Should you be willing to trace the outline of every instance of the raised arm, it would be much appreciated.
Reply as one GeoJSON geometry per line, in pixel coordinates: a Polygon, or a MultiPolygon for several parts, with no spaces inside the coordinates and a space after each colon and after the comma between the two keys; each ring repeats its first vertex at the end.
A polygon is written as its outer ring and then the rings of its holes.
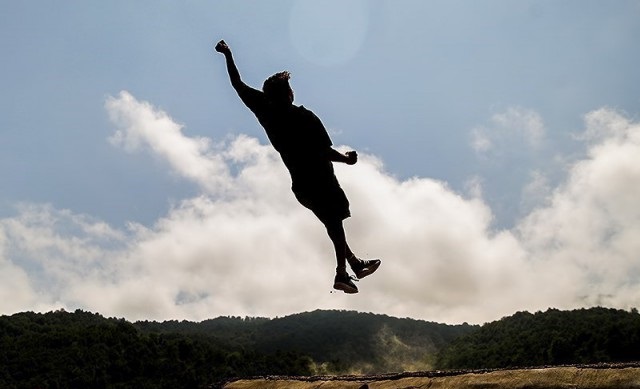
{"type": "Polygon", "coordinates": [[[216,51],[223,54],[226,60],[227,69],[230,79],[232,86],[237,90],[243,86],[244,84],[241,79],[239,72],[236,66],[230,49],[223,39],[216,44],[215,49],[216,51]]]}
{"type": "Polygon", "coordinates": [[[256,114],[259,112],[263,111],[266,104],[266,100],[263,92],[246,85],[241,79],[239,72],[236,66],[230,49],[223,39],[215,47],[216,51],[220,52],[225,56],[228,74],[232,85],[245,105],[253,112],[256,114]]]}

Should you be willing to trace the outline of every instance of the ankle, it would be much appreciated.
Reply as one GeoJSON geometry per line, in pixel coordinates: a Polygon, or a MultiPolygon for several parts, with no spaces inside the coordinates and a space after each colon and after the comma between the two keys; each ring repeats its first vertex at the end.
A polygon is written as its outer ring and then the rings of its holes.
{"type": "Polygon", "coordinates": [[[350,254],[352,255],[347,255],[347,257],[346,259],[350,266],[352,266],[359,263],[361,261],[354,255],[356,254],[350,254]]]}

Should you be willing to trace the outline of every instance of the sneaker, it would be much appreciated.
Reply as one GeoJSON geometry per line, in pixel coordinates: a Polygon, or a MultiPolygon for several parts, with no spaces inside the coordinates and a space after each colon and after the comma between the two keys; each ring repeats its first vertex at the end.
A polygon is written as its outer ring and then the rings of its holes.
{"type": "Polygon", "coordinates": [[[335,277],[334,282],[333,289],[340,290],[348,294],[354,294],[359,292],[356,286],[352,281],[358,281],[347,273],[345,272],[343,273],[337,273],[335,277]]]}
{"type": "Polygon", "coordinates": [[[351,265],[351,267],[355,274],[358,279],[361,279],[373,273],[377,270],[381,263],[380,259],[369,260],[365,260],[357,259],[357,262],[351,265]]]}

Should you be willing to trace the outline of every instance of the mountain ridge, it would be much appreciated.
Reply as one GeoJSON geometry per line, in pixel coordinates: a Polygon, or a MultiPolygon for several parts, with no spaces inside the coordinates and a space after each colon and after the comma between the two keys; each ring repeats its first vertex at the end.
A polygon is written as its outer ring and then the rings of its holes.
{"type": "Polygon", "coordinates": [[[553,309],[537,313],[520,312],[483,325],[451,325],[356,311],[320,310],[295,314],[280,318],[220,317],[199,322],[179,321],[128,321],[79,310],[71,313],[62,311],[43,313],[25,312],[0,316],[0,387],[17,388],[39,387],[44,388],[84,387],[189,388],[204,387],[229,377],[376,375],[412,371],[513,368],[574,363],[623,362],[640,360],[640,316],[637,310],[628,311],[596,307],[569,311],[553,309]]]}

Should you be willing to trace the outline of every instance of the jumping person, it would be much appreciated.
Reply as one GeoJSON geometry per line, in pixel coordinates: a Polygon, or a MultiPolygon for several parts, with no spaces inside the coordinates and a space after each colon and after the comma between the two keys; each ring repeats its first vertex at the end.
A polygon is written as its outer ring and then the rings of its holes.
{"type": "Polygon", "coordinates": [[[356,277],[360,279],[375,272],[380,264],[380,260],[363,260],[356,257],[347,244],[342,221],[350,216],[349,203],[334,173],[332,162],[339,162],[354,165],[357,161],[357,154],[354,150],[343,154],[334,149],[331,141],[320,119],[313,113],[302,106],[294,106],[293,92],[288,81],[291,75],[286,71],[278,73],[268,78],[264,83],[261,91],[250,87],[242,81],[236,66],[230,48],[222,39],[214,49],[225,56],[227,69],[232,85],[245,105],[253,112],[264,129],[272,145],[279,153],[291,176],[293,193],[298,201],[313,212],[324,225],[335,249],[337,263],[336,274],[333,287],[346,293],[357,293],[358,289],[346,269],[347,261],[356,277]]]}

